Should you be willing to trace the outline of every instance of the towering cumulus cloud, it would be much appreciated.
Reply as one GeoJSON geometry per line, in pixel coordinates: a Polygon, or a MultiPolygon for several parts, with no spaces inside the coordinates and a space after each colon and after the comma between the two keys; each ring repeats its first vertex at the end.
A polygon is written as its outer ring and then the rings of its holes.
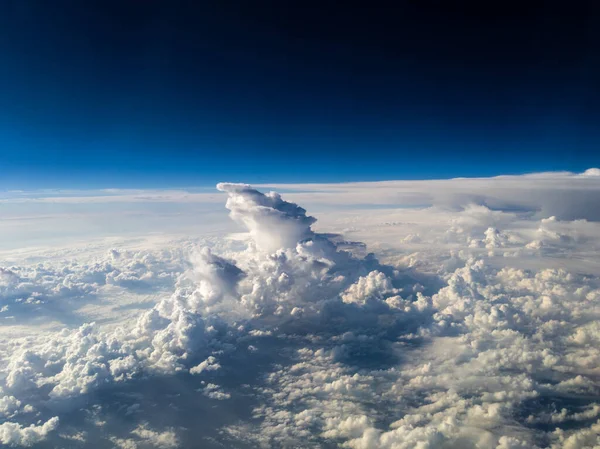
{"type": "MultiPolygon", "coordinates": [[[[18,298],[38,298],[38,315],[61,301],[82,301],[102,319],[60,330],[50,329],[1,343],[2,373],[0,384],[0,443],[11,446],[128,448],[219,447],[245,448],[328,447],[406,449],[508,449],[512,448],[591,449],[600,448],[600,279],[592,274],[557,266],[543,267],[542,248],[565,248],[576,255],[594,223],[560,221],[547,217],[527,225],[535,239],[519,237],[505,228],[513,215],[473,207],[454,218],[444,238],[465,241],[464,249],[433,257],[434,247],[383,263],[358,244],[312,229],[316,221],[301,207],[272,192],[265,194],[243,184],[218,184],[217,189],[226,193],[231,218],[246,228],[248,239],[219,239],[191,249],[181,262],[174,251],[149,254],[110,251],[104,261],[51,269],[41,277],[26,267],[12,266],[0,270],[3,306],[25,309],[34,303],[18,298]],[[127,302],[137,312],[134,321],[101,314],[98,301],[146,294],[149,290],[162,296],[152,304],[127,302]],[[532,261],[533,270],[497,262],[501,251],[506,260],[532,261]],[[75,285],[78,293],[58,295],[59,285],[75,285]],[[574,237],[565,237],[574,229],[583,230],[574,237]],[[470,225],[473,234],[460,230],[470,225]]],[[[426,245],[422,238],[412,237],[409,244],[426,245]]]]}
{"type": "Polygon", "coordinates": [[[287,248],[294,247],[300,241],[315,236],[310,227],[317,219],[306,215],[306,210],[293,203],[282,200],[280,195],[274,191],[264,194],[244,184],[219,183],[216,189],[228,193],[229,197],[226,204],[232,218],[247,227],[257,245],[261,248],[268,251],[275,251],[281,248],[287,248]]]}

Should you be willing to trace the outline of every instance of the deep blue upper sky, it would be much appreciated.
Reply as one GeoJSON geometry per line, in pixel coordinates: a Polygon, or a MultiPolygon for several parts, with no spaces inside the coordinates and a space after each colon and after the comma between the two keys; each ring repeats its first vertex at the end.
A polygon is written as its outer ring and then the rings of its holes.
{"type": "Polygon", "coordinates": [[[550,170],[581,170],[600,165],[600,6],[596,1],[460,2],[394,2],[394,7],[379,3],[287,1],[79,0],[2,0],[0,12],[0,188],[65,187],[149,187],[206,185],[222,180],[257,182],[337,181],[475,176],[550,170]]]}

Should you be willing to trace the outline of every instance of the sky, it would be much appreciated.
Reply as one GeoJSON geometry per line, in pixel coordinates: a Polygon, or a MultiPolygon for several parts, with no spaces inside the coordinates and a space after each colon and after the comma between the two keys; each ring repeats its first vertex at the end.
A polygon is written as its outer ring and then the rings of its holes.
{"type": "Polygon", "coordinates": [[[85,1],[4,0],[0,8],[0,189],[212,186],[222,180],[257,183],[367,181],[393,179],[422,179],[483,176],[564,170],[579,172],[600,165],[600,109],[600,7],[594,1],[556,2],[414,2],[376,3],[369,8],[352,2],[303,2],[85,1]]]}

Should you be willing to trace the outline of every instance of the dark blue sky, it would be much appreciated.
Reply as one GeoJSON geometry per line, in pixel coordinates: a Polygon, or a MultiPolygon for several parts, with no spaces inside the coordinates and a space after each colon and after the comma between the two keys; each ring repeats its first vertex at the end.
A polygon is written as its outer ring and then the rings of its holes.
{"type": "Polygon", "coordinates": [[[597,2],[437,2],[431,1],[383,3],[264,1],[40,0],[2,0],[0,12],[0,188],[63,187],[150,187],[206,185],[222,180],[257,182],[336,181],[477,176],[549,170],[581,170],[600,165],[600,10],[597,2]]]}

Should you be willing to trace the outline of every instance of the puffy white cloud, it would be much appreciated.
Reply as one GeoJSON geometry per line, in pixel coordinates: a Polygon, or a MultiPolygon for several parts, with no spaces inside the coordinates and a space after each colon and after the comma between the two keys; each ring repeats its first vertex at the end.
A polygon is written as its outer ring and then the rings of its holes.
{"type": "Polygon", "coordinates": [[[203,391],[204,395],[211,399],[218,400],[225,400],[230,398],[232,396],[228,393],[223,391],[222,388],[217,385],[212,383],[209,383],[204,386],[203,391]]]}
{"type": "Polygon", "coordinates": [[[229,194],[226,206],[230,211],[231,217],[245,226],[258,246],[268,251],[275,251],[282,248],[291,248],[301,241],[313,237],[311,226],[317,219],[306,215],[306,210],[293,203],[282,200],[281,196],[275,192],[264,194],[244,184],[219,183],[217,189],[229,194]]]}
{"type": "Polygon", "coordinates": [[[175,431],[171,429],[160,432],[153,430],[145,423],[132,430],[131,433],[134,437],[120,438],[114,436],[109,438],[114,447],[122,449],[136,449],[139,447],[149,447],[161,449],[171,449],[179,447],[179,442],[175,431]]]}
{"type": "MultiPolygon", "coordinates": [[[[383,238],[388,230],[403,229],[401,248],[380,246],[381,261],[358,244],[318,230],[315,219],[302,208],[274,193],[264,194],[247,185],[219,184],[232,218],[248,229],[248,236],[215,241],[211,248],[103,252],[95,261],[6,265],[0,275],[1,298],[10,309],[36,303],[43,318],[45,305],[70,301],[91,307],[108,296],[125,300],[151,291],[151,304],[131,303],[134,314],[125,319],[111,318],[2,342],[0,412],[7,421],[0,425],[4,444],[31,445],[46,438],[60,439],[85,430],[87,439],[118,447],[175,447],[195,435],[208,447],[226,446],[303,447],[342,446],[352,448],[594,448],[597,431],[600,353],[600,277],[592,270],[599,228],[592,221],[537,217],[535,213],[493,210],[488,202],[400,213],[409,218],[390,221],[370,238],[383,238]],[[176,422],[152,420],[151,410],[169,410],[164,415],[188,416],[192,407],[201,407],[208,424],[175,428],[176,422]],[[97,400],[85,427],[72,414],[88,399],[97,400]],[[569,261],[574,254],[583,262],[578,265],[569,261]]],[[[582,190],[591,176],[562,175],[559,179],[581,179],[582,190]]],[[[522,178],[528,184],[551,182],[543,176],[522,178]]],[[[391,218],[384,213],[363,218],[366,222],[391,218]]]]}
{"type": "Polygon", "coordinates": [[[555,435],[557,442],[553,444],[552,449],[595,449],[600,447],[600,420],[590,427],[572,432],[566,432],[560,428],[556,430],[555,435]]]}
{"type": "Polygon", "coordinates": [[[172,430],[167,430],[163,432],[158,432],[148,428],[147,426],[142,425],[133,430],[132,433],[137,436],[143,441],[150,444],[155,447],[161,449],[170,449],[178,446],[178,441],[175,432],[172,430]]]}
{"type": "Polygon", "coordinates": [[[217,361],[215,357],[209,356],[208,358],[199,364],[189,369],[191,374],[200,374],[205,371],[214,371],[220,369],[221,365],[217,361]]]}
{"type": "Polygon", "coordinates": [[[600,169],[598,168],[591,168],[586,170],[580,175],[583,176],[600,176],[600,169]]]}
{"type": "Polygon", "coordinates": [[[46,422],[40,425],[31,425],[26,427],[14,422],[5,422],[0,425],[0,442],[5,445],[10,446],[31,446],[43,440],[49,432],[53,431],[58,425],[59,420],[58,417],[53,417],[46,422]]]}
{"type": "Polygon", "coordinates": [[[341,295],[343,302],[348,303],[352,303],[364,305],[370,300],[382,300],[384,295],[396,293],[391,281],[385,274],[378,271],[372,271],[366,276],[361,277],[353,284],[347,288],[345,292],[341,295]]]}

